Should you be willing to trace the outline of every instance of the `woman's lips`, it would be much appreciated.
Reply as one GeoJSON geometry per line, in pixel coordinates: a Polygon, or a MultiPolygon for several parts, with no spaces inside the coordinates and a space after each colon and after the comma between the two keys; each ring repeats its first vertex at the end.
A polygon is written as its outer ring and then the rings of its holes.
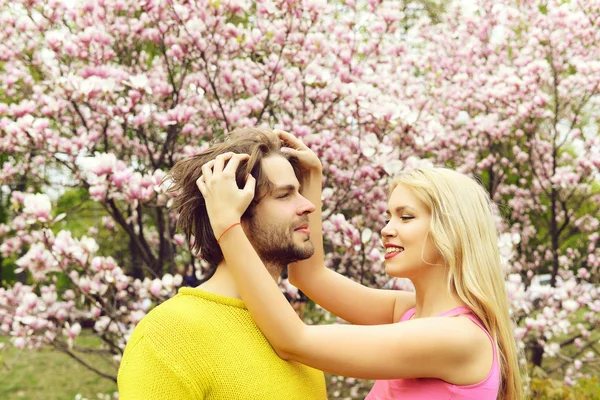
{"type": "Polygon", "coordinates": [[[396,246],[394,245],[389,244],[385,245],[386,252],[384,256],[385,260],[391,259],[392,258],[400,254],[404,251],[403,247],[396,246]]]}
{"type": "Polygon", "coordinates": [[[387,260],[396,256],[402,253],[401,251],[397,251],[399,252],[390,253],[386,253],[384,257],[387,260]]]}

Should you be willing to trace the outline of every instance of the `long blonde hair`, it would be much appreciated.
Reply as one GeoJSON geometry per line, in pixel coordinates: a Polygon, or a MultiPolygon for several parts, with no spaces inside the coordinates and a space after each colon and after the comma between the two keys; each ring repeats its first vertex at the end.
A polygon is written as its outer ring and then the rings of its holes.
{"type": "Polygon", "coordinates": [[[430,235],[434,244],[444,260],[449,273],[449,291],[459,298],[474,312],[484,325],[496,343],[498,349],[501,377],[498,399],[519,400],[523,398],[517,350],[513,329],[509,313],[505,282],[500,260],[496,225],[493,213],[492,203],[485,189],[473,179],[460,173],[444,168],[424,168],[412,170],[399,176],[391,186],[391,193],[399,183],[407,186],[421,202],[425,204],[431,214],[430,235]]]}

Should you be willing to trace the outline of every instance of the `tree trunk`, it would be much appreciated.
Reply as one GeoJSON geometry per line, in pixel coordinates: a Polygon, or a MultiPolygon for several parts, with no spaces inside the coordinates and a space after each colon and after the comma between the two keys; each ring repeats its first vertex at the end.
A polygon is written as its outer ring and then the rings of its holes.
{"type": "Polygon", "coordinates": [[[539,343],[535,343],[531,348],[531,360],[532,364],[536,366],[541,367],[541,365],[543,360],[544,350],[542,346],[539,343]]]}
{"type": "Polygon", "coordinates": [[[558,273],[559,267],[559,236],[557,216],[557,194],[556,190],[552,187],[551,196],[551,218],[550,225],[551,242],[552,260],[551,281],[550,283],[552,287],[556,287],[556,277],[558,273]]]}
{"type": "Polygon", "coordinates": [[[135,278],[142,280],[144,279],[144,274],[142,266],[142,262],[138,252],[139,250],[134,241],[130,236],[129,241],[129,246],[131,262],[131,268],[130,275],[135,278]]]}

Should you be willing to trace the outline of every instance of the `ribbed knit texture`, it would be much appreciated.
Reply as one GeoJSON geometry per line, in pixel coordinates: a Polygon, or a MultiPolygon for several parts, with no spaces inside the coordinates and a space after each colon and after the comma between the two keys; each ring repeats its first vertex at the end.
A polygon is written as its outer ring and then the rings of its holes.
{"type": "Polygon", "coordinates": [[[265,400],[298,400],[327,399],[325,383],[323,373],[301,364],[280,359],[253,321],[242,301],[198,289],[182,288],[177,295],[161,304],[144,317],[135,329],[126,347],[118,375],[119,400],[150,399],[265,400]]]}

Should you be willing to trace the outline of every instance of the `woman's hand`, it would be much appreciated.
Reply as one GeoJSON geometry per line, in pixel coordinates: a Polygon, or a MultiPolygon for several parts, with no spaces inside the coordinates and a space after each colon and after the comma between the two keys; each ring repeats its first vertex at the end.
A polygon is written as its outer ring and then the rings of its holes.
{"type": "Polygon", "coordinates": [[[309,172],[317,172],[320,174],[322,170],[322,165],[319,159],[315,153],[302,142],[302,140],[289,133],[282,130],[274,130],[274,132],[281,140],[284,146],[281,150],[284,153],[294,156],[299,160],[301,168],[309,172]]]}
{"type": "Polygon", "coordinates": [[[235,177],[240,162],[249,158],[248,154],[237,154],[230,152],[220,155],[202,166],[202,176],[197,179],[196,183],[204,198],[209,218],[216,238],[218,238],[232,225],[240,222],[241,217],[254,198],[256,180],[249,174],[243,189],[238,188],[235,177]]]}

